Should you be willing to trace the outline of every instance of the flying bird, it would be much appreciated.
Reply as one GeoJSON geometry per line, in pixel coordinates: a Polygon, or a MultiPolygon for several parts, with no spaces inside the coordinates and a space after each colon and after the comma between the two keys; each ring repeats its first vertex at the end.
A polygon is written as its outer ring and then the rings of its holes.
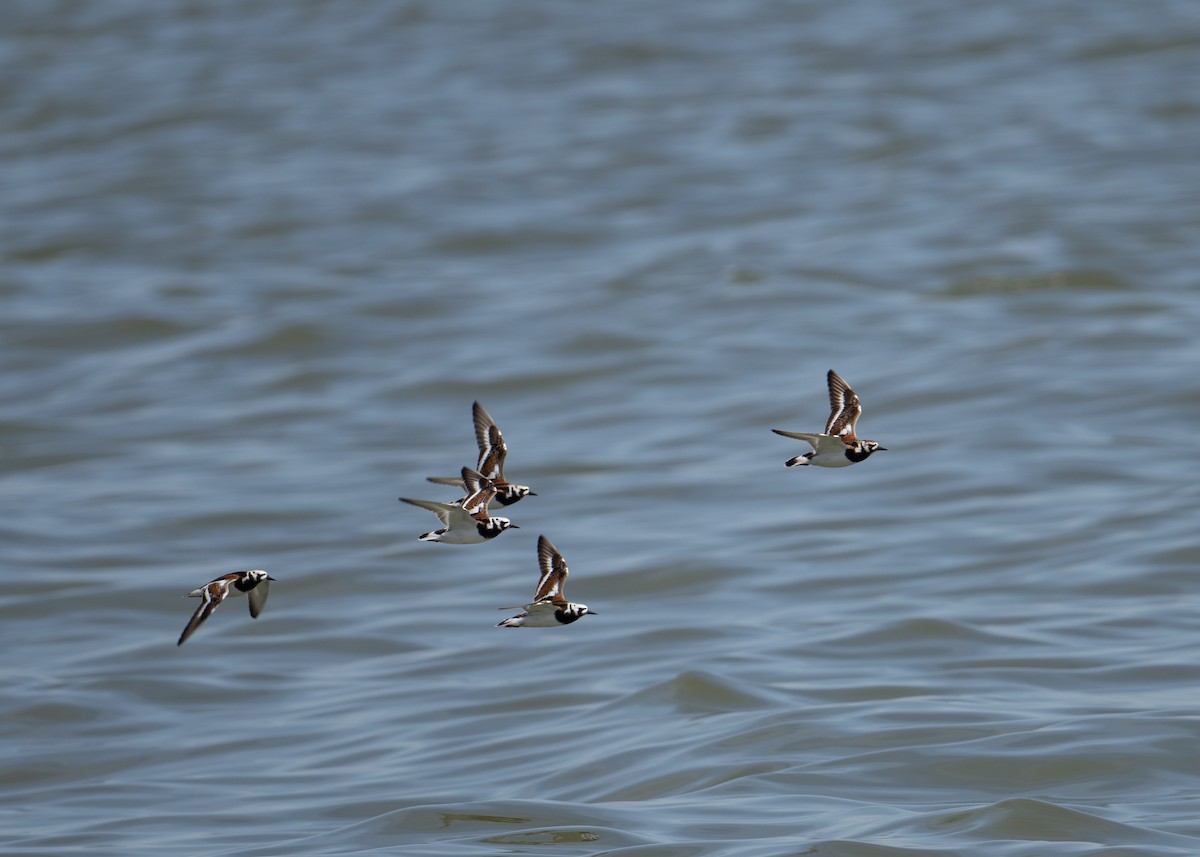
{"type": "Polygon", "coordinates": [[[862,409],[858,396],[834,370],[830,369],[827,376],[831,410],[824,433],[807,433],[773,429],[776,434],[805,441],[814,449],[788,460],[785,466],[808,465],[828,467],[845,467],[865,460],[876,451],[888,451],[874,440],[860,439],[856,436],[856,424],[862,413],[862,409]]]}
{"type": "Polygon", "coordinates": [[[584,604],[570,602],[565,599],[563,589],[568,572],[568,568],[561,554],[544,535],[540,535],[537,544],[540,576],[533,601],[520,608],[500,608],[505,609],[522,609],[522,613],[499,622],[497,627],[551,627],[573,623],[586,614],[597,615],[584,604]]]}
{"type": "Polygon", "coordinates": [[[454,503],[400,497],[401,501],[435,512],[442,524],[442,528],[421,535],[418,540],[460,544],[480,543],[495,537],[507,529],[518,527],[507,518],[489,515],[488,505],[495,494],[495,488],[491,480],[471,468],[463,467],[461,480],[467,491],[467,495],[454,503]]]}
{"type": "Polygon", "coordinates": [[[248,598],[250,615],[254,618],[258,617],[264,606],[269,592],[269,582],[276,580],[261,569],[234,572],[220,576],[207,584],[188,593],[188,597],[197,597],[203,599],[185,627],[176,645],[182,645],[208,617],[212,615],[223,600],[232,595],[244,593],[248,598]]]}
{"type": "MultiPolygon", "coordinates": [[[[504,475],[504,465],[508,450],[499,428],[483,406],[475,400],[472,410],[474,427],[479,453],[479,458],[476,470],[491,481],[495,488],[495,501],[503,506],[509,506],[528,496],[536,496],[536,492],[531,491],[528,486],[508,482],[504,475]]],[[[428,477],[428,481],[436,483],[463,487],[462,479],[454,477],[428,477]]]]}

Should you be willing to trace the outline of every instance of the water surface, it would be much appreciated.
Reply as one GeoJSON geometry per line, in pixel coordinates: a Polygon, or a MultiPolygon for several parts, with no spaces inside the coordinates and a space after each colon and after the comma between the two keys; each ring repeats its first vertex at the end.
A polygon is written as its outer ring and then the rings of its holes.
{"type": "Polygon", "coordinates": [[[12,7],[0,41],[0,253],[0,549],[3,553],[0,844],[11,855],[512,854],[1149,857],[1198,853],[1195,533],[1200,305],[1196,280],[1200,19],[1186,2],[1019,4],[970,11],[933,3],[512,3],[25,4],[12,7]],[[521,526],[488,544],[461,547],[416,542],[435,520],[396,496],[450,497],[424,479],[474,462],[469,406],[485,402],[510,443],[509,475],[539,492],[506,512],[521,526]],[[890,449],[849,470],[783,468],[800,445],[768,431],[822,426],[828,367],[846,376],[866,405],[860,431],[890,449]],[[599,613],[565,629],[506,631],[494,624],[534,591],[537,534],[552,538],[572,568],[567,593],[599,613]],[[174,643],[195,604],[181,595],[223,572],[260,566],[279,579],[258,621],[231,600],[180,649],[174,643]]]}

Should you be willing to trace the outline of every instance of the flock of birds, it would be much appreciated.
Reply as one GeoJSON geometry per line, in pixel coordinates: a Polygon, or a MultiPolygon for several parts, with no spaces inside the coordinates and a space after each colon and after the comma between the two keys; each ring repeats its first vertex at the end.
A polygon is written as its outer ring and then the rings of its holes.
{"type": "MultiPolygon", "coordinates": [[[[474,403],[472,413],[479,456],[476,468],[464,467],[459,477],[429,477],[430,482],[458,487],[466,495],[451,503],[403,497],[399,500],[434,512],[443,526],[419,536],[419,540],[452,544],[471,544],[487,541],[516,526],[507,517],[490,515],[489,505],[494,501],[506,507],[535,494],[528,486],[511,483],[504,476],[504,465],[508,450],[498,426],[479,401],[474,403]]],[[[772,429],[776,434],[807,442],[813,449],[786,461],[786,466],[846,467],[865,460],[877,451],[887,451],[875,441],[856,437],[856,426],[863,410],[856,394],[832,368],[827,375],[831,411],[823,433],[809,433],[772,429]]],[[[567,601],[563,589],[569,569],[559,550],[542,534],[536,543],[540,575],[532,602],[516,608],[522,612],[498,623],[498,627],[550,627],[570,624],[588,614],[597,615],[584,604],[567,601]]],[[[246,593],[251,616],[256,619],[264,607],[272,577],[260,568],[224,574],[187,595],[202,599],[176,644],[181,646],[228,596],[246,593]]]]}
{"type": "MultiPolygon", "coordinates": [[[[505,507],[514,504],[527,496],[537,496],[529,487],[509,482],[504,475],[507,446],[496,423],[477,400],[473,405],[472,415],[479,453],[477,468],[463,467],[460,480],[449,477],[429,477],[429,481],[439,484],[457,485],[465,490],[465,496],[452,503],[401,497],[402,501],[435,512],[443,527],[421,535],[418,540],[460,544],[478,543],[494,538],[506,530],[518,527],[505,517],[489,515],[489,504],[493,499],[505,507]]],[[[561,554],[544,535],[540,535],[537,544],[540,574],[533,601],[519,608],[523,612],[499,623],[498,627],[546,627],[571,623],[591,612],[585,604],[567,601],[563,591],[568,568],[561,554]]]]}

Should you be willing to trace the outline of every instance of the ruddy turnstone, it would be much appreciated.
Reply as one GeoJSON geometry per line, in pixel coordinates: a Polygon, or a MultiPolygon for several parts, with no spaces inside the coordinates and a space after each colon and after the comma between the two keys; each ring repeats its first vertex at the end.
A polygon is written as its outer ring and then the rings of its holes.
{"type": "Polygon", "coordinates": [[[565,599],[563,589],[568,572],[568,568],[561,554],[545,536],[541,534],[538,541],[538,557],[541,574],[533,602],[518,608],[501,608],[506,609],[522,609],[522,613],[499,622],[497,627],[550,627],[569,624],[588,614],[597,615],[584,604],[570,602],[565,599]]]}
{"type": "Polygon", "coordinates": [[[806,441],[814,450],[795,457],[786,462],[786,466],[811,465],[829,467],[843,467],[863,461],[876,451],[887,451],[874,440],[859,439],[855,433],[856,424],[862,412],[860,401],[852,389],[834,370],[830,369],[827,376],[831,407],[831,411],[824,433],[804,433],[773,429],[779,435],[806,441]]]}
{"type": "Polygon", "coordinates": [[[197,597],[202,599],[201,603],[194,613],[180,636],[177,645],[182,645],[194,632],[217,608],[224,599],[231,595],[244,593],[248,596],[249,610],[252,617],[257,619],[265,604],[269,589],[269,582],[275,580],[264,571],[256,569],[230,573],[216,578],[207,584],[188,593],[188,597],[197,597]]]}
{"type": "Polygon", "coordinates": [[[435,513],[443,524],[443,528],[422,534],[418,540],[460,544],[479,543],[495,537],[508,528],[517,526],[504,517],[489,516],[488,505],[495,494],[495,487],[490,480],[471,468],[463,467],[461,480],[467,491],[467,495],[454,503],[449,503],[401,497],[401,501],[424,508],[435,513]]]}
{"type": "MultiPolygon", "coordinates": [[[[479,453],[477,471],[492,481],[495,488],[495,501],[504,506],[512,505],[526,496],[537,496],[528,486],[514,484],[507,481],[504,476],[503,469],[508,450],[498,426],[481,404],[476,400],[472,408],[474,426],[479,453]]],[[[452,485],[463,487],[462,479],[452,477],[428,477],[429,482],[452,485]]]]}

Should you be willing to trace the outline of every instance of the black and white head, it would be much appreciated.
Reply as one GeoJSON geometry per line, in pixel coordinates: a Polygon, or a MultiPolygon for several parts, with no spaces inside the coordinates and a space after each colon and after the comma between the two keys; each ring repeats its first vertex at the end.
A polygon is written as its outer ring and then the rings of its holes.
{"type": "Polygon", "coordinates": [[[586,614],[598,615],[589,610],[586,604],[570,602],[555,603],[555,618],[561,624],[569,624],[576,621],[586,614]]]}
{"type": "Polygon", "coordinates": [[[865,460],[874,453],[880,451],[887,451],[887,448],[880,446],[876,441],[857,439],[848,443],[846,457],[851,461],[857,463],[865,460]]]}
{"type": "Polygon", "coordinates": [[[476,520],[476,528],[480,536],[486,539],[494,538],[506,530],[512,528],[519,528],[518,525],[513,524],[508,518],[499,516],[490,516],[486,518],[476,520]]]}
{"type": "Polygon", "coordinates": [[[269,590],[269,582],[276,580],[263,570],[258,569],[241,572],[241,576],[232,583],[235,588],[247,594],[249,602],[249,608],[252,618],[257,618],[264,608],[269,590]]]}
{"type": "Polygon", "coordinates": [[[502,506],[512,505],[527,496],[538,496],[527,486],[519,485],[507,483],[495,485],[496,491],[494,500],[502,506]]]}
{"type": "Polygon", "coordinates": [[[246,592],[266,582],[276,580],[265,571],[260,569],[255,569],[242,572],[237,580],[234,581],[234,585],[241,591],[246,592]]]}

